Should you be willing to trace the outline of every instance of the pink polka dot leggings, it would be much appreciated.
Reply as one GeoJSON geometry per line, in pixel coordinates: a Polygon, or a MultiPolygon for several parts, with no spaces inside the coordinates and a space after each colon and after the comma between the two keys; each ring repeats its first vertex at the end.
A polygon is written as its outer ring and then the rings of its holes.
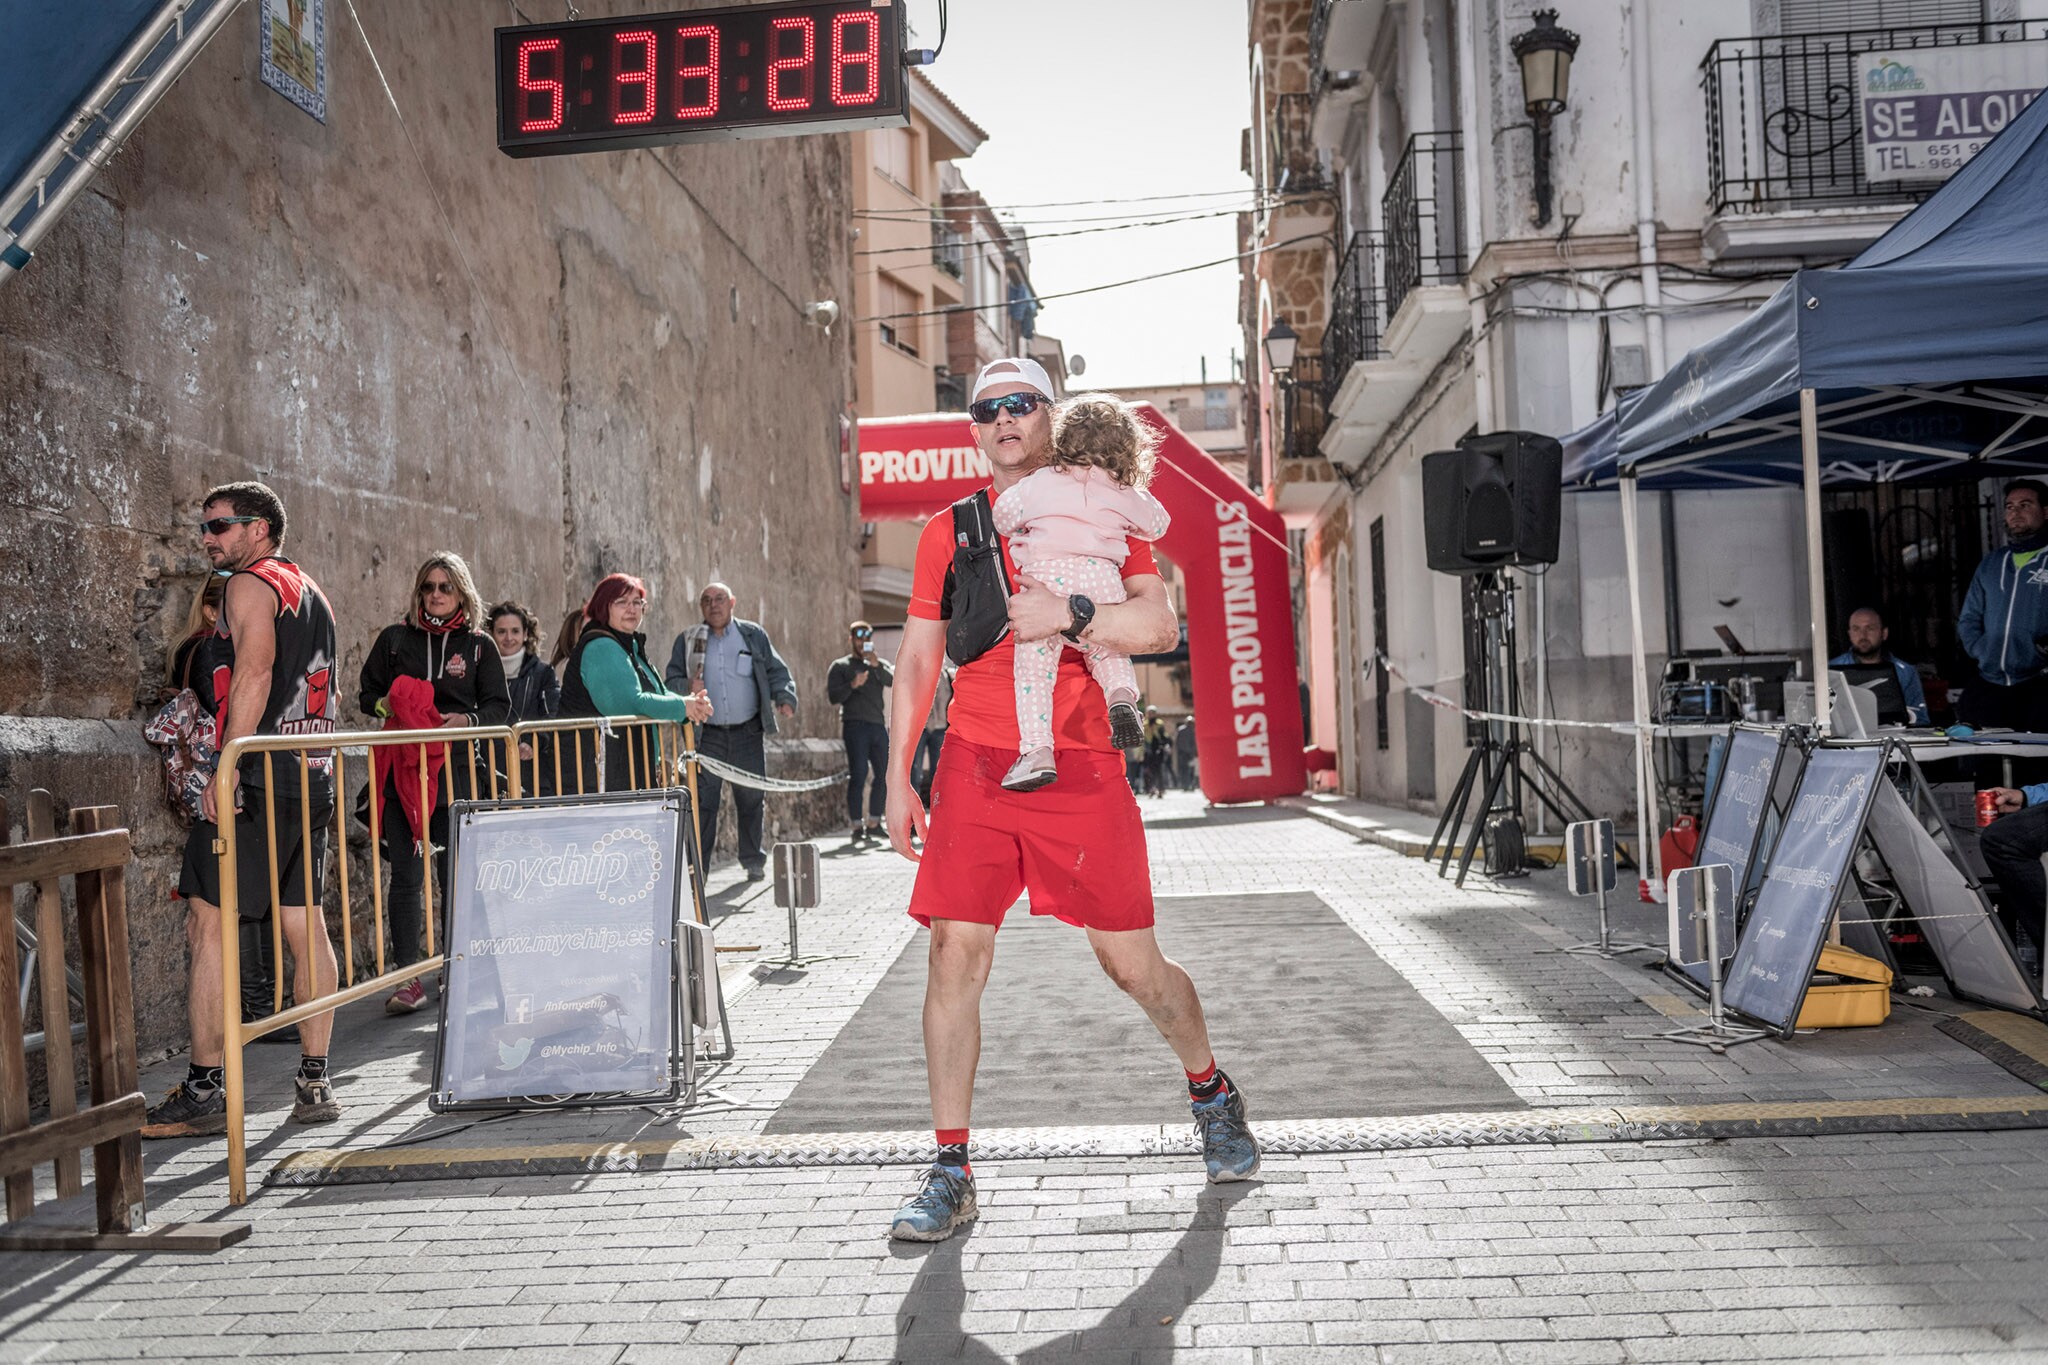
{"type": "MultiPolygon", "coordinates": [[[[1022,752],[1053,745],[1052,704],[1060,653],[1063,648],[1079,649],[1090,673],[1109,697],[1125,691],[1135,698],[1138,683],[1129,656],[1092,643],[1074,644],[1057,635],[1042,640],[1015,644],[1013,669],[1017,718],[1022,752]]],[[[1083,594],[1098,604],[1115,604],[1127,600],[1120,566],[1110,561],[1091,557],[1063,557],[1018,564],[1019,571],[1062,595],[1083,594]]]]}

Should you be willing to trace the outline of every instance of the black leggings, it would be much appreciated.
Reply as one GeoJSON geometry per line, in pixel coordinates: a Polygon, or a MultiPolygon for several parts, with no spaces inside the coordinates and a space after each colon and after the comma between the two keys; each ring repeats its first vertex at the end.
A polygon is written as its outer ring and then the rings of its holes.
{"type": "Polygon", "coordinates": [[[889,732],[885,725],[867,721],[845,720],[843,724],[843,735],[849,762],[847,798],[850,821],[857,826],[862,823],[861,790],[865,782],[869,786],[868,803],[869,818],[878,822],[883,819],[886,807],[886,778],[889,755],[889,732]]]}

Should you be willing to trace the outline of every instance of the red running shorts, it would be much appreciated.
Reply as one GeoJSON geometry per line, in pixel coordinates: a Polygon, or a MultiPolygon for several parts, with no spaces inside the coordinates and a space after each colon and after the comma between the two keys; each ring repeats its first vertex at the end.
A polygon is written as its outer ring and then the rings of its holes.
{"type": "Polygon", "coordinates": [[[944,743],[933,781],[927,835],[908,913],[922,925],[942,918],[999,926],[1022,892],[1029,890],[1030,911],[1085,928],[1115,932],[1150,928],[1155,921],[1144,828],[1120,752],[1062,748],[1055,753],[1059,779],[1030,793],[1005,790],[1000,781],[1018,755],[950,736],[944,743]]]}

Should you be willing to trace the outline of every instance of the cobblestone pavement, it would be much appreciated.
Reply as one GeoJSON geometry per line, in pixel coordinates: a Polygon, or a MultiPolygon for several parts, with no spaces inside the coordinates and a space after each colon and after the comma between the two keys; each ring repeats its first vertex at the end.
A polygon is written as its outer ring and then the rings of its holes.
{"type": "MultiPolygon", "coordinates": [[[[254,1224],[250,1240],[214,1257],[0,1255],[0,1361],[256,1358],[491,1359],[538,1350],[550,1361],[1054,1360],[1644,1361],[1890,1358],[2048,1359],[2042,1242],[2048,1235],[2048,1131],[1486,1148],[1270,1158],[1257,1183],[1211,1190],[1189,1160],[1010,1161],[978,1165],[984,1215],[973,1231],[937,1248],[890,1246],[881,1229],[912,1180],[906,1168],[844,1167],[448,1181],[257,1192],[248,1207],[226,1214],[219,1142],[150,1146],[152,1203],[157,1219],[237,1218],[254,1224]]],[[[1181,796],[1148,806],[1153,864],[1162,895],[1313,888],[1429,999],[1533,1106],[2017,1094],[2026,1086],[1933,1029],[1937,1014],[1901,1005],[1888,1026],[1756,1044],[1719,1059],[1668,1043],[1628,1041],[1687,1008],[1666,981],[1638,965],[1535,953],[1590,935],[1591,908],[1562,898],[1555,874],[1455,891],[1426,868],[1288,811],[1205,809],[1181,796]]],[[[827,907],[803,918],[802,951],[834,957],[800,972],[757,966],[784,951],[785,922],[760,889],[713,876],[720,943],[762,947],[727,964],[738,1056],[715,1073],[708,1103],[677,1116],[636,1111],[525,1116],[464,1129],[424,1113],[433,1024],[351,1010],[335,1052],[348,1117],[333,1129],[277,1131],[290,1048],[251,1048],[252,1176],[289,1151],[426,1140],[460,1145],[755,1132],[849,1017],[913,932],[901,909],[912,869],[880,852],[845,857],[827,842],[827,907]]],[[[1661,910],[1618,906],[1617,932],[1660,938],[1661,910]]],[[[1284,1096],[1260,1095],[1261,1113],[1285,1118],[1284,1096]]]]}

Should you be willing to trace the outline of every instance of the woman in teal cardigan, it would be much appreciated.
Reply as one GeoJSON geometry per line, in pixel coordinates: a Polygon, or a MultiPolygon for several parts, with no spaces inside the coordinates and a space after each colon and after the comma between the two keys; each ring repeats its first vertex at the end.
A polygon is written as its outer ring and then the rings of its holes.
{"type": "MultiPolygon", "coordinates": [[[[641,629],[648,603],[645,584],[636,577],[616,572],[600,582],[586,605],[581,633],[570,655],[562,684],[560,715],[564,718],[614,716],[703,723],[711,718],[712,705],[703,690],[686,696],[670,692],[648,661],[641,629]]],[[[633,737],[630,754],[625,736],[605,740],[607,790],[665,785],[650,779],[647,760],[660,763],[660,749],[655,736],[633,737]]],[[[597,790],[595,747],[587,743],[579,746],[565,735],[563,746],[581,749],[584,791],[597,790]]]]}

